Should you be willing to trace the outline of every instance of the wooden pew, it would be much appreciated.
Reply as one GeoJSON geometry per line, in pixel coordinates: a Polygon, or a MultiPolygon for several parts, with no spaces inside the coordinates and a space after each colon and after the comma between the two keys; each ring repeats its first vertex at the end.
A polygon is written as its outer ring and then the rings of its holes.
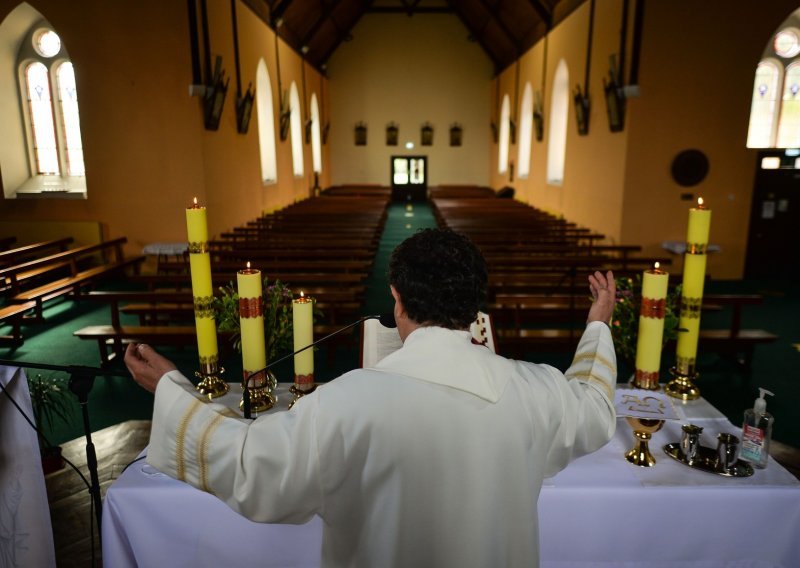
{"type": "Polygon", "coordinates": [[[22,246],[0,252],[0,267],[8,267],[36,257],[46,251],[56,250],[56,252],[62,252],[66,250],[68,245],[73,242],[73,237],[66,237],[64,238],[40,242],[22,246]]]}
{"type": "Polygon", "coordinates": [[[35,318],[39,320],[43,319],[42,306],[45,301],[68,294],[79,296],[81,289],[130,266],[137,272],[145,257],[141,255],[127,258],[123,254],[122,247],[127,240],[124,236],[98,244],[83,246],[0,270],[0,278],[8,278],[12,296],[10,302],[17,303],[35,302],[35,318]],[[31,288],[23,289],[21,284],[33,277],[42,278],[55,274],[55,278],[31,288]],[[111,252],[112,260],[96,264],[98,254],[104,258],[111,252]],[[61,270],[66,270],[67,276],[61,276],[61,270]]]}
{"type": "Polygon", "coordinates": [[[4,335],[0,336],[0,345],[8,345],[16,347],[23,344],[24,340],[21,331],[21,325],[25,314],[36,306],[36,302],[30,301],[25,303],[15,304],[11,304],[0,307],[0,324],[4,324],[11,325],[12,329],[11,335],[4,335]]]}

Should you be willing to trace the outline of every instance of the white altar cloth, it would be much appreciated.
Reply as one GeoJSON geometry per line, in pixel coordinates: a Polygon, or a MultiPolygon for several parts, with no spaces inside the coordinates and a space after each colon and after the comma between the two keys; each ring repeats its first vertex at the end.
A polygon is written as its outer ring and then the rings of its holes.
{"type": "MultiPolygon", "coordinates": [[[[691,469],[669,458],[661,449],[666,443],[680,441],[680,424],[690,421],[704,428],[702,443],[715,448],[717,432],[740,432],[709,403],[702,400],[678,405],[678,414],[686,420],[670,422],[654,435],[649,447],[658,461],[654,468],[640,468],[627,463],[622,456],[633,444],[633,434],[624,419],[619,419],[616,436],[600,451],[577,460],[552,479],[545,480],[539,500],[541,565],[548,568],[597,567],[766,568],[800,565],[800,483],[775,461],[749,478],[731,479],[691,469]]],[[[143,566],[202,567],[222,566],[309,567],[320,565],[322,519],[316,518],[304,525],[257,524],[242,518],[218,499],[159,473],[142,461],[133,464],[107,491],[103,521],[103,556],[105,567],[143,566]]],[[[234,406],[239,395],[227,394],[226,404],[234,406]]],[[[280,408],[285,408],[286,396],[281,396],[280,408]]]]}
{"type": "MultiPolygon", "coordinates": [[[[55,566],[54,546],[48,501],[42,468],[40,452],[36,433],[5,394],[0,391],[0,567],[39,568],[55,566]]],[[[0,382],[12,398],[33,421],[33,414],[27,381],[24,371],[18,368],[0,366],[0,382]]]]}

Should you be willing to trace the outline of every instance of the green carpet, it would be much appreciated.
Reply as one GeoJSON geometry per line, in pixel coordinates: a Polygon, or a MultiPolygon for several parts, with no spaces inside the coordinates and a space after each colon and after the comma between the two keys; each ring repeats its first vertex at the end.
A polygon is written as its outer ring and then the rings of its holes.
{"type": "MultiPolygon", "coordinates": [[[[780,336],[775,344],[757,346],[751,371],[745,372],[731,360],[712,354],[700,354],[698,358],[699,386],[703,396],[723,412],[737,426],[741,424],[743,410],[751,406],[758,393],[757,387],[763,386],[777,395],[768,399],[768,409],[775,417],[774,439],[800,448],[800,417],[791,410],[792,402],[800,399],[800,383],[796,380],[800,374],[800,333],[796,317],[800,310],[800,290],[789,281],[758,282],[754,281],[724,281],[708,283],[706,293],[759,293],[765,298],[762,306],[744,306],[742,323],[745,328],[761,328],[780,336]]],[[[109,323],[108,308],[89,302],[76,303],[70,300],[57,300],[47,304],[44,323],[24,326],[25,344],[15,349],[0,346],[0,358],[61,365],[97,365],[100,361],[96,343],[77,339],[71,333],[85,326],[109,323]]],[[[372,274],[368,277],[364,314],[390,313],[394,306],[385,277],[389,256],[395,246],[421,228],[436,226],[428,204],[391,204],[372,274]]],[[[96,379],[89,397],[90,422],[94,430],[132,419],[147,419],[151,418],[153,397],[139,387],[127,376],[107,376],[96,379]]],[[[328,381],[358,365],[358,342],[356,336],[348,345],[323,346],[315,355],[318,382],[328,381]]],[[[72,420],[47,433],[55,444],[83,436],[80,411],[76,402],[72,420]]],[[[159,348],[189,377],[197,367],[196,349],[159,348]]],[[[568,354],[526,353],[526,359],[550,364],[563,370],[571,363],[568,354]]],[[[728,326],[730,311],[703,314],[703,328],[728,326]]],[[[241,376],[241,361],[236,354],[222,360],[227,380],[241,376]]],[[[274,368],[279,380],[289,381],[292,374],[292,364],[290,360],[274,368]]],[[[671,356],[665,356],[662,377],[668,377],[668,369],[673,363],[671,356]]],[[[620,368],[620,381],[627,380],[631,370],[620,368]]],[[[120,361],[112,367],[122,374],[128,373],[120,361]]],[[[135,323],[135,319],[123,317],[123,323],[135,323]]],[[[0,334],[9,332],[8,328],[0,326],[0,334]]],[[[126,287],[127,283],[117,283],[113,288],[126,287]]],[[[38,371],[27,369],[29,375],[38,371]]]]}

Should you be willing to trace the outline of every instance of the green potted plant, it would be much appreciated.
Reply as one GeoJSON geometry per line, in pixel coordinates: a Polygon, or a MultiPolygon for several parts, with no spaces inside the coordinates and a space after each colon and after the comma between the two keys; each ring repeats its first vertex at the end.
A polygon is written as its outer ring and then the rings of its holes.
{"type": "MultiPolygon", "coordinates": [[[[635,278],[626,277],[616,278],[617,297],[612,319],[611,330],[617,357],[624,362],[630,373],[634,373],[635,365],[639,319],[641,303],[641,276],[637,274],[635,278]]],[[[681,286],[677,285],[667,292],[665,307],[665,317],[663,339],[663,346],[669,341],[677,338],[679,317],[679,308],[681,292],[681,286]]]]}
{"type": "Polygon", "coordinates": [[[60,423],[69,424],[74,408],[74,398],[68,389],[66,379],[59,377],[45,377],[38,373],[33,377],[28,377],[28,384],[35,421],[39,430],[39,441],[43,470],[45,474],[62,469],[64,465],[60,446],[50,444],[49,440],[53,438],[56,428],[60,423]]]}

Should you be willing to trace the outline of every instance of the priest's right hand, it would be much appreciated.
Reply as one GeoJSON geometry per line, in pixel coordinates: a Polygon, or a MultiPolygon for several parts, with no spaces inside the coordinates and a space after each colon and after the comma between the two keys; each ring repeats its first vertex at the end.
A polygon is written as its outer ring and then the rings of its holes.
{"type": "Polygon", "coordinates": [[[613,314],[616,298],[616,287],[614,277],[612,271],[608,271],[605,275],[598,271],[588,277],[591,292],[593,299],[593,303],[588,313],[587,324],[596,321],[601,321],[608,324],[613,314]]]}
{"type": "Polygon", "coordinates": [[[141,386],[150,392],[154,393],[161,377],[169,371],[176,370],[176,366],[169,360],[159,354],[151,347],[145,344],[129,344],[126,350],[124,361],[136,382],[141,386]]]}

